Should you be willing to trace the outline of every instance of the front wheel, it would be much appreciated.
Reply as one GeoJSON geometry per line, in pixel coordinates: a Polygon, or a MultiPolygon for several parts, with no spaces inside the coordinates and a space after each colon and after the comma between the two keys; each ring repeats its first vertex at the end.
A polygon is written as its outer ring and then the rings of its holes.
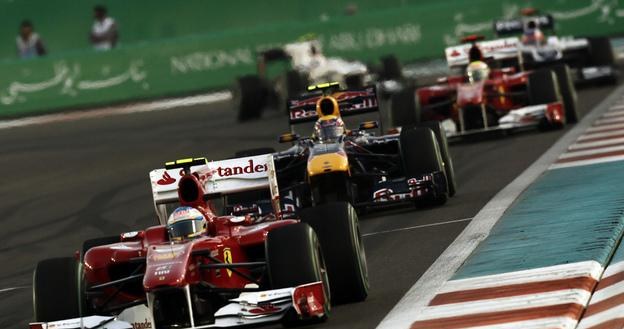
{"type": "Polygon", "coordinates": [[[293,311],[288,312],[283,319],[284,325],[289,326],[325,320],[330,309],[330,290],[328,277],[321,246],[314,230],[308,225],[304,223],[300,223],[276,228],[268,233],[265,245],[268,268],[268,275],[272,289],[287,288],[322,281],[325,295],[325,316],[319,319],[299,319],[298,315],[293,311]]]}
{"type": "Polygon", "coordinates": [[[34,317],[36,322],[49,322],[80,317],[80,294],[78,282],[78,270],[77,261],[71,257],[63,257],[44,260],[39,262],[36,267],[33,276],[33,299],[34,317]]]}
{"type": "Polygon", "coordinates": [[[302,222],[309,224],[316,232],[320,241],[328,272],[332,302],[339,303],[359,302],[365,300],[368,294],[369,285],[365,251],[359,227],[358,217],[354,208],[348,202],[334,202],[302,210],[300,214],[302,222]]]}
{"type": "Polygon", "coordinates": [[[441,173],[445,181],[441,183],[437,183],[432,194],[427,198],[418,202],[418,205],[443,205],[447,200],[449,195],[448,180],[445,170],[443,157],[435,134],[432,130],[426,127],[419,127],[410,129],[402,129],[400,137],[400,146],[404,170],[406,178],[412,178],[432,174],[437,172],[441,173]]]}

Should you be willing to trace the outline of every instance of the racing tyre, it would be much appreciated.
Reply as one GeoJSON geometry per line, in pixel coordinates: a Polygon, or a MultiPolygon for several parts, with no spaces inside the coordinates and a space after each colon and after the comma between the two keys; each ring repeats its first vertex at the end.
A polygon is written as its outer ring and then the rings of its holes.
{"type": "Polygon", "coordinates": [[[275,107],[279,112],[288,113],[288,100],[299,95],[306,90],[308,81],[305,75],[295,70],[289,70],[276,81],[275,89],[276,89],[275,99],[271,103],[271,104],[275,103],[275,107]]]}
{"type": "Polygon", "coordinates": [[[387,55],[380,58],[382,66],[380,74],[380,78],[383,80],[394,80],[398,81],[403,79],[402,66],[398,59],[395,55],[387,55]]]}
{"type": "Polygon", "coordinates": [[[79,296],[77,262],[73,257],[65,257],[44,260],[39,262],[35,269],[33,277],[33,297],[34,317],[36,322],[47,322],[80,317],[79,296]]]}
{"type": "Polygon", "coordinates": [[[274,148],[270,147],[260,147],[262,148],[257,148],[242,150],[235,152],[234,157],[235,158],[243,157],[247,157],[261,155],[265,154],[274,153],[276,152],[274,148]]]}
{"type": "Polygon", "coordinates": [[[595,66],[614,66],[616,61],[615,60],[614,52],[609,38],[603,37],[595,37],[593,38],[588,38],[589,45],[590,51],[590,56],[591,64],[595,66]]]}
{"type": "MultiPolygon", "coordinates": [[[[400,145],[406,177],[415,177],[436,172],[442,172],[447,180],[442,155],[435,134],[431,129],[423,127],[408,129],[402,129],[400,136],[400,145]]],[[[448,188],[446,191],[438,191],[429,198],[419,203],[419,205],[441,205],[446,202],[449,194],[448,188]]]]}
{"type": "Polygon", "coordinates": [[[566,123],[578,123],[579,117],[577,95],[572,76],[569,67],[565,64],[559,64],[552,67],[552,69],[556,75],[562,99],[564,104],[566,119],[566,123]]]}
{"type": "Polygon", "coordinates": [[[421,114],[420,103],[414,89],[412,88],[406,88],[399,91],[391,96],[390,113],[390,122],[393,127],[412,127],[421,122],[421,114]]]}
{"type": "MultiPolygon", "coordinates": [[[[537,105],[558,102],[563,102],[558,82],[555,73],[549,69],[541,69],[532,72],[529,76],[527,85],[529,101],[529,105],[537,105]]],[[[558,128],[551,126],[545,118],[540,124],[540,129],[554,128],[558,128]]]]}
{"type": "Polygon", "coordinates": [[[364,247],[359,227],[358,217],[355,209],[348,202],[334,202],[302,210],[300,216],[302,221],[309,224],[316,232],[320,241],[328,273],[332,303],[342,303],[357,302],[365,300],[368,294],[369,285],[366,259],[364,247]]]}
{"type": "Polygon", "coordinates": [[[425,127],[431,129],[434,133],[436,137],[442,158],[444,166],[444,171],[446,175],[447,182],[448,188],[448,196],[453,197],[456,193],[456,184],[452,159],[450,155],[448,143],[445,132],[440,121],[428,121],[420,124],[419,123],[419,127],[425,127]]]}
{"type": "Polygon", "coordinates": [[[238,78],[237,85],[234,89],[233,95],[234,101],[238,109],[238,121],[242,122],[260,118],[263,110],[266,105],[268,98],[268,93],[265,85],[262,79],[256,75],[249,75],[238,78]]]}
{"type": "Polygon", "coordinates": [[[345,81],[345,84],[348,89],[360,89],[364,87],[365,76],[362,74],[349,74],[344,77],[345,81]]]}
{"type": "MultiPolygon", "coordinates": [[[[268,233],[265,245],[266,250],[269,278],[272,289],[287,288],[315,282],[322,281],[324,285],[326,303],[325,304],[326,316],[321,319],[313,319],[314,322],[325,319],[330,309],[330,300],[329,283],[321,246],[315,231],[307,224],[301,223],[275,228],[268,233]]],[[[283,322],[285,326],[300,325],[301,321],[294,310],[285,315],[283,322]]]]}
{"type": "Polygon", "coordinates": [[[313,204],[318,205],[333,202],[347,202],[352,199],[351,196],[352,189],[350,185],[350,181],[345,172],[336,172],[332,173],[326,173],[310,177],[310,188],[313,204]]]}

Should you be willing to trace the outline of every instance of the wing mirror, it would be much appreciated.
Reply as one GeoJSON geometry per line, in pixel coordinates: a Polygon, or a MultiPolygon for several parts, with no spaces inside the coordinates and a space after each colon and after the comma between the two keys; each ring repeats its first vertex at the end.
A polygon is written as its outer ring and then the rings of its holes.
{"type": "Polygon", "coordinates": [[[289,132],[288,133],[284,133],[279,136],[279,141],[280,143],[284,143],[293,142],[299,139],[300,137],[298,134],[289,132]]]}
{"type": "Polygon", "coordinates": [[[359,130],[366,130],[375,129],[379,127],[379,123],[376,121],[368,121],[360,123],[359,128],[359,130]]]}

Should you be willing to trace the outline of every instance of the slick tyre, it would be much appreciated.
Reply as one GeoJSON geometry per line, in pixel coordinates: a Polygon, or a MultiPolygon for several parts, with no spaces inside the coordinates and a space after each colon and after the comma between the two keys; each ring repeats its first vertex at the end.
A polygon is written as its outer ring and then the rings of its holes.
{"type": "Polygon", "coordinates": [[[264,82],[258,75],[248,75],[239,78],[233,92],[233,96],[234,102],[238,110],[238,121],[242,122],[260,118],[262,114],[264,107],[266,107],[268,99],[268,92],[264,82]]]}
{"type": "Polygon", "coordinates": [[[72,257],[63,257],[44,260],[39,262],[35,269],[33,277],[33,307],[35,321],[40,322],[47,322],[80,317],[79,295],[78,282],[78,270],[77,261],[72,257]]]}
{"type": "Polygon", "coordinates": [[[448,188],[448,195],[451,197],[456,194],[456,181],[455,179],[453,162],[449,150],[448,141],[444,130],[441,123],[437,121],[429,121],[421,123],[417,126],[421,127],[425,127],[430,129],[434,132],[440,151],[443,162],[444,167],[444,171],[446,175],[447,182],[448,188]]]}
{"type": "Polygon", "coordinates": [[[301,223],[284,226],[272,230],[268,233],[265,245],[266,250],[269,278],[272,289],[287,288],[322,281],[324,285],[326,316],[320,319],[312,319],[302,322],[294,310],[287,312],[282,321],[285,326],[289,327],[299,324],[306,324],[310,322],[316,322],[325,320],[330,309],[330,291],[327,273],[319,240],[315,232],[308,224],[301,223]]]}
{"type": "Polygon", "coordinates": [[[558,82],[555,73],[549,69],[541,69],[532,72],[529,76],[528,81],[528,93],[530,105],[537,105],[561,101],[562,99],[558,82]]]}
{"type": "MultiPolygon", "coordinates": [[[[447,181],[442,154],[436,136],[432,129],[424,127],[417,127],[410,129],[402,129],[400,136],[400,145],[403,162],[404,170],[407,177],[415,177],[436,172],[443,172],[447,181]]],[[[439,191],[429,199],[419,203],[421,205],[443,205],[447,200],[449,193],[448,188],[447,191],[439,191]]]]}
{"type": "MultiPolygon", "coordinates": [[[[528,78],[528,82],[527,86],[528,90],[529,105],[538,105],[556,102],[563,102],[559,85],[555,72],[549,69],[539,69],[531,73],[528,78]]],[[[561,128],[561,125],[555,125],[544,118],[540,124],[540,129],[544,129],[546,130],[556,128],[561,128]]]]}
{"type": "Polygon", "coordinates": [[[391,96],[390,113],[390,122],[393,127],[412,127],[421,122],[421,112],[420,103],[414,89],[412,88],[404,88],[391,96]]]}
{"type": "Polygon", "coordinates": [[[603,37],[596,37],[592,38],[588,38],[590,51],[590,60],[592,65],[597,66],[615,66],[616,61],[615,56],[611,42],[609,38],[603,37]]]}
{"type": "Polygon", "coordinates": [[[309,225],[316,231],[322,248],[329,279],[332,300],[334,304],[364,301],[368,294],[369,285],[366,258],[356,210],[348,202],[334,202],[302,210],[300,214],[301,220],[309,225]]]}
{"type": "Polygon", "coordinates": [[[382,65],[380,75],[381,79],[388,80],[393,80],[398,81],[403,79],[402,66],[398,58],[394,55],[387,55],[380,58],[380,61],[382,65]]]}
{"type": "Polygon", "coordinates": [[[558,84],[565,109],[566,119],[566,123],[577,123],[579,119],[578,104],[577,95],[572,76],[570,69],[566,64],[557,64],[551,68],[557,77],[558,84]]]}

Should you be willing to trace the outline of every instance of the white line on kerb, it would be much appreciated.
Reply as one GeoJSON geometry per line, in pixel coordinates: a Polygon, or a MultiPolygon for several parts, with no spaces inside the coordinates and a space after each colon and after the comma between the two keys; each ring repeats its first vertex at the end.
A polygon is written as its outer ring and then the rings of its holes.
{"type": "Polygon", "coordinates": [[[363,238],[364,237],[372,236],[382,234],[392,233],[411,230],[422,228],[432,227],[437,226],[444,225],[472,220],[473,217],[468,217],[470,218],[465,218],[454,220],[440,222],[413,226],[395,229],[381,231],[362,234],[363,238]]]}
{"type": "Polygon", "coordinates": [[[15,290],[22,289],[31,288],[28,286],[21,286],[17,287],[12,287],[8,288],[0,289],[0,293],[7,292],[15,290]]]}
{"type": "Polygon", "coordinates": [[[624,91],[624,86],[621,86],[583,118],[578,124],[558,141],[518,177],[497,194],[485,206],[474,218],[463,231],[447,248],[430,267],[406,293],[377,327],[377,329],[385,329],[408,328],[428,304],[444,283],[448,281],[474,250],[489,234],[491,230],[508,208],[527,187],[544,172],[549,169],[549,167],[587,128],[619,99],[624,91]]]}

